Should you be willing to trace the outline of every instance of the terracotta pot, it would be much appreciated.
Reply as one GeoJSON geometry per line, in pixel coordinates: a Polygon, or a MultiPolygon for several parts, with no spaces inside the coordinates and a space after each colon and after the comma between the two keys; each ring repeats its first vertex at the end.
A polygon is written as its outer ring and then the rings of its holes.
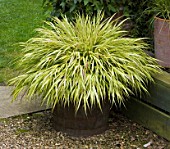
{"type": "Polygon", "coordinates": [[[164,67],[169,68],[170,68],[170,20],[161,19],[157,17],[155,17],[154,24],[154,44],[155,52],[155,56],[160,62],[158,63],[164,67]]]}
{"type": "Polygon", "coordinates": [[[85,113],[83,107],[80,107],[80,108],[75,116],[75,109],[73,105],[69,105],[69,107],[65,107],[65,109],[63,106],[59,105],[56,106],[53,112],[53,126],[57,131],[61,131],[71,136],[85,136],[85,137],[97,134],[103,133],[108,127],[108,121],[110,108],[109,104],[105,104],[102,108],[103,109],[102,111],[98,108],[97,107],[87,111],[87,116],[85,113]]]}

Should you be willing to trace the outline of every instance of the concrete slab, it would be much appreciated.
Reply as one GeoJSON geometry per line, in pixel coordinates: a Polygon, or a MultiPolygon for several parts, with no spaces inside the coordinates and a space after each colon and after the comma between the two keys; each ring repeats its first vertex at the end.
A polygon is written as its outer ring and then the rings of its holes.
{"type": "Polygon", "coordinates": [[[0,118],[6,118],[19,115],[24,114],[35,112],[36,112],[48,109],[46,105],[41,106],[41,102],[40,98],[36,98],[36,99],[30,101],[26,100],[25,101],[23,96],[23,98],[19,97],[16,101],[12,102],[11,103],[12,98],[11,96],[12,88],[14,87],[8,86],[0,86],[0,118]]]}

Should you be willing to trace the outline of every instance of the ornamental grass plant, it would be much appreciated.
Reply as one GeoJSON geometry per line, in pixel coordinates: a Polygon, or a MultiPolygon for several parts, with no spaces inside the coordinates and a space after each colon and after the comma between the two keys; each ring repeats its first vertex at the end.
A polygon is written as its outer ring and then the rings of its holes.
{"type": "Polygon", "coordinates": [[[54,108],[57,104],[61,104],[65,105],[74,104],[76,112],[82,105],[85,111],[97,105],[100,109],[103,103],[107,100],[112,104],[120,105],[132,94],[142,94],[143,92],[147,92],[147,86],[148,82],[153,81],[152,75],[159,71],[159,67],[156,60],[146,54],[143,50],[147,50],[148,46],[141,38],[131,38],[126,36],[126,31],[122,30],[122,25],[125,20],[121,21],[117,19],[113,21],[113,17],[103,20],[104,14],[98,12],[98,15],[93,17],[81,15],[77,15],[74,21],[70,22],[65,16],[62,20],[54,17],[52,22],[46,22],[47,26],[37,29],[37,35],[26,42],[21,43],[23,55],[17,62],[20,70],[22,70],[20,75],[10,80],[10,85],[14,85],[15,87],[12,94],[15,100],[20,92],[25,91],[26,96],[30,99],[35,95],[40,95],[42,98],[42,103],[46,103],[54,108]]]}
{"type": "Polygon", "coordinates": [[[168,0],[152,0],[152,4],[150,8],[148,9],[151,13],[152,11],[156,17],[159,17],[163,19],[167,19],[170,20],[170,1],[168,0]]]}

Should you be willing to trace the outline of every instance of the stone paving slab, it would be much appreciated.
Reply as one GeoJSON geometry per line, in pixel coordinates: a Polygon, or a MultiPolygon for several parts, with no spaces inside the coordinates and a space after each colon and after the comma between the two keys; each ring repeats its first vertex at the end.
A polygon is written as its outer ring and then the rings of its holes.
{"type": "Polygon", "coordinates": [[[40,111],[48,109],[46,105],[41,106],[40,99],[41,98],[37,99],[39,98],[30,101],[26,100],[25,101],[23,96],[23,98],[19,97],[16,101],[12,102],[11,92],[13,87],[9,86],[0,86],[0,118],[6,118],[23,114],[31,113],[40,111]]]}

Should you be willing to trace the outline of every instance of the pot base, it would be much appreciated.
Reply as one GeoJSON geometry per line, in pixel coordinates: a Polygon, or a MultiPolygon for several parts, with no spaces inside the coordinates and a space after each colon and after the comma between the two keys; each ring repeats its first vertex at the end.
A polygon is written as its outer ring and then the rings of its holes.
{"type": "Polygon", "coordinates": [[[65,133],[71,136],[75,136],[76,137],[81,136],[85,137],[102,133],[108,128],[108,121],[110,108],[108,103],[106,105],[102,107],[102,112],[97,107],[87,111],[87,114],[85,114],[84,110],[81,106],[77,113],[76,115],[75,113],[75,109],[73,105],[69,105],[69,107],[57,106],[55,108],[53,112],[53,126],[55,130],[64,132],[65,133]]]}

